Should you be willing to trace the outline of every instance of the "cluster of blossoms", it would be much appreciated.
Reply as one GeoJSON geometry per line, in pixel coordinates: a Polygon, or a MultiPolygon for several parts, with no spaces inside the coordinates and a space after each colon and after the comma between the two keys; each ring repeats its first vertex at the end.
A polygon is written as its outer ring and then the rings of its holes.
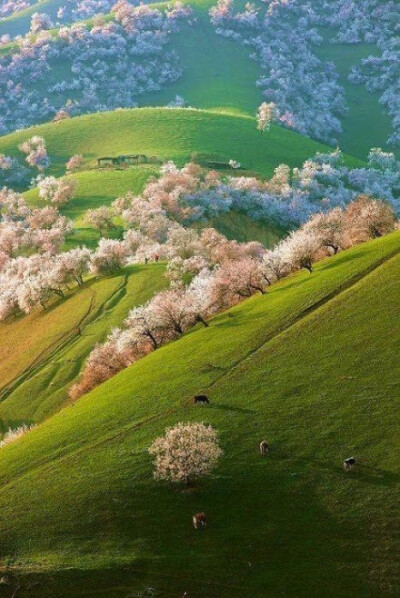
{"type": "Polygon", "coordinates": [[[10,16],[27,8],[35,1],[33,0],[2,0],[0,3],[0,19],[6,17],[10,16]]]}
{"type": "Polygon", "coordinates": [[[35,135],[21,144],[20,144],[18,149],[26,155],[26,161],[31,168],[37,168],[41,172],[48,168],[50,164],[50,160],[47,153],[45,140],[42,136],[35,135]]]}
{"type": "Polygon", "coordinates": [[[211,20],[218,34],[233,39],[251,49],[251,57],[261,65],[262,73],[256,84],[262,89],[267,102],[275,104],[280,113],[279,120],[283,125],[306,135],[334,144],[341,131],[340,118],[346,111],[343,88],[338,84],[338,75],[333,63],[319,59],[313,49],[321,43],[322,38],[313,26],[308,11],[308,3],[300,4],[293,2],[270,2],[263,17],[253,5],[248,3],[243,12],[234,13],[231,0],[220,0],[210,11],[211,20]]]}
{"type": "Polygon", "coordinates": [[[8,156],[4,154],[0,154],[0,187],[5,186],[17,186],[17,187],[25,185],[30,181],[30,170],[22,164],[17,158],[8,156]]]}
{"type": "Polygon", "coordinates": [[[48,201],[58,206],[66,205],[74,195],[77,185],[77,181],[71,178],[65,179],[64,178],[58,179],[50,175],[49,177],[39,178],[37,188],[38,186],[39,197],[44,200],[48,201]]]}
{"type": "Polygon", "coordinates": [[[217,433],[211,425],[195,422],[186,424],[180,423],[173,427],[166,429],[164,436],[156,439],[149,448],[149,452],[154,458],[155,469],[154,474],[155,479],[176,482],[185,482],[188,486],[195,479],[208,475],[213,470],[222,454],[222,450],[219,446],[217,433]]]}
{"type": "MultiPolygon", "coordinates": [[[[142,233],[152,235],[157,230],[156,240],[163,242],[170,225],[169,219],[186,224],[213,218],[231,210],[245,213],[254,220],[273,223],[285,228],[293,228],[306,221],[313,214],[339,207],[343,208],[356,197],[361,194],[383,199],[389,203],[396,214],[400,216],[400,165],[393,155],[374,147],[369,153],[367,167],[351,168],[345,165],[340,149],[328,154],[317,154],[297,169],[283,164],[277,167],[272,178],[265,182],[253,177],[235,176],[224,177],[220,173],[204,170],[196,164],[190,163],[180,169],[170,162],[162,166],[160,179],[150,180],[139,198],[131,197],[129,207],[126,199],[115,202],[114,209],[121,212],[129,226],[138,226],[142,233]]],[[[105,225],[112,220],[112,213],[107,207],[94,212],[105,225]]]]}
{"type": "Polygon", "coordinates": [[[196,324],[209,325],[207,320],[222,309],[226,309],[258,292],[264,294],[267,286],[298,269],[305,268],[311,273],[314,261],[357,243],[386,234],[394,229],[395,221],[393,211],[387,203],[361,195],[344,209],[338,208],[328,212],[316,214],[299,229],[293,232],[271,251],[266,251],[260,243],[240,243],[228,240],[213,228],[204,229],[199,233],[192,229],[185,229],[160,208],[156,209],[151,203],[142,209],[135,198],[122,198],[116,202],[133,228],[125,232],[124,242],[112,241],[126,249],[133,261],[146,261],[150,258],[167,260],[167,275],[171,284],[170,288],[157,294],[144,305],[132,309],[122,326],[113,330],[104,344],[97,345],[89,356],[80,380],[71,388],[70,396],[75,399],[159,347],[178,338],[196,324]]]}
{"type": "Polygon", "coordinates": [[[399,39],[400,27],[400,3],[393,1],[382,2],[378,0],[363,0],[351,3],[347,9],[342,0],[340,7],[341,13],[339,39],[348,43],[356,43],[363,41],[372,42],[377,45],[379,52],[378,57],[374,54],[362,59],[360,65],[354,67],[349,77],[351,81],[365,85],[368,90],[381,92],[380,103],[385,107],[392,119],[392,125],[393,131],[388,140],[388,144],[400,145],[400,43],[399,39]],[[357,13],[357,17],[353,16],[353,12],[357,13]],[[363,16],[361,20],[359,10],[363,16]]]}
{"type": "Polygon", "coordinates": [[[70,115],[135,106],[141,94],[158,90],[181,77],[178,57],[175,52],[165,49],[172,33],[178,30],[180,21],[188,17],[192,9],[178,3],[169,7],[163,12],[144,5],[135,7],[121,0],[113,8],[115,20],[107,22],[101,17],[96,17],[91,25],[75,24],[70,27],[61,27],[55,37],[48,31],[41,30],[36,36],[27,36],[19,40],[19,50],[0,57],[0,134],[51,119],[61,113],[70,115]],[[65,67],[60,71],[59,66],[61,61],[65,67]]]}
{"type": "MultiPolygon", "coordinates": [[[[32,169],[39,171],[42,178],[44,170],[50,166],[50,159],[47,153],[45,140],[38,135],[34,136],[20,144],[19,149],[25,156],[25,160],[29,167],[24,166],[17,158],[8,156],[4,154],[0,154],[0,188],[4,186],[22,187],[27,185],[32,177],[32,169]]],[[[33,183],[37,182],[34,179],[33,183]]]]}
{"type": "Polygon", "coordinates": [[[89,271],[91,252],[85,248],[78,248],[67,252],[55,255],[47,254],[37,254],[27,257],[21,256],[7,262],[0,273],[0,319],[6,318],[19,311],[29,313],[40,304],[44,309],[46,305],[54,296],[63,297],[68,286],[73,283],[82,284],[84,275],[89,271]]]}
{"type": "Polygon", "coordinates": [[[21,195],[4,187],[0,192],[0,271],[14,258],[34,251],[53,255],[58,252],[65,240],[66,235],[72,230],[72,223],[66,218],[60,215],[55,207],[49,207],[33,209],[28,206],[21,195]]]}
{"type": "Polygon", "coordinates": [[[10,428],[3,436],[0,442],[0,449],[20,438],[25,434],[34,428],[36,426],[26,425],[28,424],[23,424],[15,428],[10,428]]]}

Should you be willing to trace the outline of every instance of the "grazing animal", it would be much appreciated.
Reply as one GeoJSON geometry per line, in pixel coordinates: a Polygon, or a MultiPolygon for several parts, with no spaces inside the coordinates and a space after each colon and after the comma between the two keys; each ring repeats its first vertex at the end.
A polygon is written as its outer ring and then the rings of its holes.
{"type": "Polygon", "coordinates": [[[209,404],[210,402],[209,398],[205,395],[197,395],[195,396],[194,397],[194,403],[197,404],[201,404],[199,403],[205,404],[209,404]]]}
{"type": "Polygon", "coordinates": [[[354,457],[350,457],[350,458],[345,459],[343,463],[343,467],[345,471],[351,471],[354,467],[356,464],[356,460],[354,457]]]}
{"type": "Polygon", "coordinates": [[[261,456],[264,456],[269,453],[269,446],[267,442],[265,441],[261,441],[260,446],[260,452],[261,456]]]}
{"type": "Polygon", "coordinates": [[[207,526],[207,522],[205,514],[202,511],[201,513],[197,513],[193,516],[192,520],[194,528],[196,529],[200,529],[206,526],[207,526]]]}

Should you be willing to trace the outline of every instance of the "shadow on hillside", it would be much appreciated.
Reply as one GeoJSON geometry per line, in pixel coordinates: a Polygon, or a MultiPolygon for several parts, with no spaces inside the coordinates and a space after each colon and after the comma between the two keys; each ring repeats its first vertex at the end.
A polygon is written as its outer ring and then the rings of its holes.
{"type": "MultiPolygon", "coordinates": [[[[94,494],[93,499],[101,502],[93,512],[98,520],[94,527],[82,520],[79,535],[85,539],[99,529],[98,544],[92,537],[93,545],[100,553],[103,539],[118,540],[123,551],[139,542],[149,556],[130,567],[88,571],[68,570],[51,574],[5,575],[8,585],[2,585],[4,598],[183,598],[264,598],[268,596],[284,596],[288,598],[352,598],[356,596],[373,597],[374,593],[365,580],[364,564],[368,558],[368,526],[360,526],[359,520],[348,516],[348,510],[341,505],[340,518],[334,517],[332,508],[327,510],[315,492],[311,482],[291,477],[273,460],[260,460],[258,456],[250,460],[246,471],[227,471],[224,476],[200,483],[196,493],[174,491],[167,485],[153,483],[147,488],[145,501],[140,489],[113,500],[94,494]],[[208,515],[208,528],[202,532],[196,532],[191,525],[191,515],[201,509],[208,515]]],[[[331,475],[321,471],[321,478],[331,475]]],[[[230,467],[235,468],[234,459],[230,467]]]]}

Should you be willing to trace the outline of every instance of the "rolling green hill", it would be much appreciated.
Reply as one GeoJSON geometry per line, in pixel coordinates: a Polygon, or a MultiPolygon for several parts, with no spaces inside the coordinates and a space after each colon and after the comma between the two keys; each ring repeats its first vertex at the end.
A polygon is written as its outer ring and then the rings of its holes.
{"type": "MultiPolygon", "coordinates": [[[[270,176],[276,166],[283,162],[293,166],[299,165],[318,151],[328,151],[328,147],[284,128],[272,126],[270,133],[261,135],[256,129],[255,117],[205,110],[154,108],[120,110],[83,116],[55,123],[41,125],[0,137],[0,152],[22,158],[17,146],[32,135],[42,135],[46,140],[48,152],[52,160],[51,174],[59,175],[65,173],[65,163],[73,154],[82,153],[89,167],[97,166],[97,158],[110,155],[141,153],[161,159],[170,159],[182,164],[189,160],[193,153],[204,154],[227,161],[231,158],[240,161],[245,169],[259,172],[262,176],[270,176]]],[[[358,160],[347,157],[349,163],[360,164],[358,160]]]]}
{"type": "MultiPolygon", "coordinates": [[[[93,246],[98,242],[99,234],[84,223],[84,215],[88,209],[110,204],[113,200],[129,191],[140,193],[147,179],[158,171],[157,166],[143,165],[123,170],[103,170],[97,168],[97,158],[106,155],[116,156],[120,154],[141,153],[164,160],[171,159],[182,165],[195,154],[226,162],[231,158],[239,160],[243,168],[243,174],[259,174],[270,177],[274,168],[283,162],[293,166],[299,165],[318,151],[329,151],[328,147],[280,127],[272,127],[270,133],[261,135],[256,129],[255,118],[224,112],[184,109],[143,108],[89,115],[20,131],[0,138],[0,153],[22,157],[17,148],[19,144],[33,134],[41,135],[45,138],[52,165],[48,172],[58,176],[65,172],[65,162],[75,153],[83,154],[88,171],[72,175],[79,183],[76,197],[61,212],[74,220],[75,228],[73,235],[68,239],[67,247],[83,244],[93,246]]],[[[241,241],[258,240],[268,247],[275,244],[282,232],[272,224],[257,224],[244,215],[231,213],[220,217],[209,223],[217,228],[229,238],[235,238],[241,241]]],[[[34,205],[40,205],[37,189],[26,192],[27,199],[34,205]]],[[[347,163],[354,165],[362,164],[357,159],[346,156],[347,163]]],[[[122,233],[117,227],[111,234],[116,237],[122,233]]]]}
{"type": "MultiPolygon", "coordinates": [[[[190,3],[195,12],[195,23],[190,26],[183,26],[181,31],[173,37],[170,47],[178,52],[183,70],[183,77],[174,84],[165,88],[159,92],[139,96],[139,106],[159,106],[166,105],[178,94],[183,96],[188,105],[204,109],[227,110],[244,115],[253,116],[262,99],[262,95],[255,85],[260,73],[257,63],[249,58],[249,51],[235,42],[216,35],[209,21],[208,9],[215,4],[212,0],[195,0],[190,3]]],[[[349,111],[342,119],[343,132],[339,143],[344,151],[364,160],[370,148],[377,146],[386,147],[386,140],[390,132],[390,119],[379,104],[379,94],[369,92],[362,86],[352,84],[347,79],[351,66],[358,63],[364,57],[378,52],[373,45],[357,45],[331,44],[332,31],[323,29],[324,41],[318,51],[320,57],[334,62],[340,74],[341,83],[345,89],[349,111]]],[[[30,16],[34,11],[47,12],[54,18],[58,8],[63,3],[58,0],[45,0],[0,22],[0,33],[23,34],[29,29],[30,16]]],[[[235,2],[235,8],[239,10],[244,2],[235,2]]],[[[266,6],[261,2],[256,2],[264,11],[266,6]]],[[[163,8],[166,3],[156,3],[155,6],[163,8]]]]}
{"type": "Polygon", "coordinates": [[[7,575],[16,577],[20,596],[145,596],[144,588],[151,586],[157,596],[224,597],[242,596],[336,597],[397,595],[399,552],[397,511],[400,473],[398,455],[399,336],[394,324],[399,318],[400,231],[320,262],[311,276],[302,271],[272,287],[266,296],[256,296],[212,320],[209,328],[195,329],[180,340],[152,353],[1,451],[0,472],[0,554],[4,565],[10,565],[7,575]],[[187,491],[153,481],[148,446],[168,425],[190,420],[210,422],[218,431],[224,454],[216,474],[187,491]],[[193,512],[205,510],[210,522],[204,533],[196,533],[190,525],[193,512]],[[354,454],[361,462],[352,474],[342,472],[342,459],[354,454]],[[193,406],[191,396],[204,391],[212,398],[209,407],[193,406]],[[265,438],[271,445],[271,456],[261,460],[257,444],[265,438]]]}
{"type": "Polygon", "coordinates": [[[97,342],[103,342],[113,327],[121,324],[132,307],[143,304],[155,293],[168,283],[163,276],[164,267],[161,263],[147,266],[132,266],[110,277],[89,280],[82,288],[73,292],[64,300],[55,302],[46,310],[36,310],[27,316],[0,323],[0,421],[2,430],[25,423],[35,423],[55,412],[68,402],[68,390],[78,375],[87,356],[97,342]]]}

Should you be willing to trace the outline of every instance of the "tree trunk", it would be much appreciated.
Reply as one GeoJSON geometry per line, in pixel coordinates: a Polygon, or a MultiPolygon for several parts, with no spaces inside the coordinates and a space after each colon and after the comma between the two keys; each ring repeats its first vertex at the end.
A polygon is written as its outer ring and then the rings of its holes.
{"type": "Polygon", "coordinates": [[[196,320],[204,325],[204,327],[209,327],[208,321],[207,323],[201,315],[197,315],[196,318],[196,320]]]}

